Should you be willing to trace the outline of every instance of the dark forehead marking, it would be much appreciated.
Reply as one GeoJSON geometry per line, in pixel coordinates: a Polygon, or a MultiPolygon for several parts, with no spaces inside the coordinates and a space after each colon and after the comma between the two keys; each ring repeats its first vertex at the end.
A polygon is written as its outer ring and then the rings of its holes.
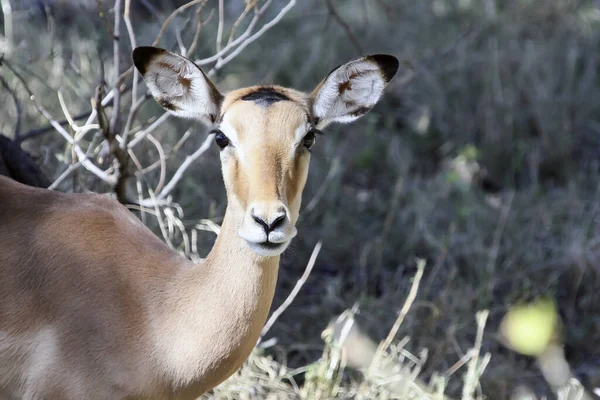
{"type": "Polygon", "coordinates": [[[253,101],[262,107],[267,107],[276,102],[283,101],[291,101],[291,99],[281,92],[271,87],[261,87],[247,94],[240,98],[240,100],[247,101],[253,101]]]}
{"type": "MultiPolygon", "coordinates": [[[[281,101],[292,101],[299,105],[304,109],[308,122],[316,124],[315,118],[313,117],[310,106],[306,110],[306,107],[303,103],[291,98],[276,88],[268,86],[261,86],[239,98],[232,102],[230,105],[238,101],[253,101],[262,107],[267,107],[276,102],[281,101]]],[[[227,107],[221,110],[219,116],[212,122],[219,124],[222,122],[225,115],[229,108],[227,107]]]]}

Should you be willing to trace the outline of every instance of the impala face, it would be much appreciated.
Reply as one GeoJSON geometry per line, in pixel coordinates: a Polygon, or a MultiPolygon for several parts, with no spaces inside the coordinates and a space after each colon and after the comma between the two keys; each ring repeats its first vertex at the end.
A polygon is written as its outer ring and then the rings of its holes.
{"type": "Polygon", "coordinates": [[[302,192],[306,181],[311,150],[321,129],[333,122],[347,123],[355,120],[368,112],[382,96],[383,90],[398,70],[398,59],[388,55],[367,56],[336,68],[309,94],[278,86],[258,86],[240,89],[223,96],[193,62],[181,56],[154,47],[137,47],[133,53],[134,63],[142,75],[151,93],[162,106],[176,116],[200,120],[210,126],[220,153],[223,175],[229,202],[240,210],[238,234],[254,252],[261,256],[276,256],[283,252],[297,232],[295,226],[299,214],[302,192]]]}
{"type": "Polygon", "coordinates": [[[307,96],[281,88],[251,88],[236,91],[227,96],[223,105],[219,124],[215,130],[215,140],[220,148],[223,175],[229,198],[245,211],[238,233],[257,254],[264,255],[277,255],[283,251],[297,232],[295,226],[299,212],[302,192],[306,180],[311,149],[316,139],[316,128],[311,124],[307,96]]]}

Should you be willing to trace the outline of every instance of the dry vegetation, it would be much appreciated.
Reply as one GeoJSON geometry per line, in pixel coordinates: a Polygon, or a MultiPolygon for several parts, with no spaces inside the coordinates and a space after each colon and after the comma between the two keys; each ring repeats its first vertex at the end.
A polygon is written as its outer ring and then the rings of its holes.
{"type": "Polygon", "coordinates": [[[140,217],[168,243],[190,257],[199,259],[209,251],[225,207],[217,152],[202,126],[167,118],[129,68],[131,47],[155,43],[191,56],[225,90],[252,83],[276,83],[308,90],[333,66],[364,53],[389,52],[404,60],[405,66],[379,106],[356,125],[329,130],[315,147],[297,239],[283,259],[274,309],[282,303],[297,282],[317,241],[324,243],[320,254],[298,295],[270,329],[245,367],[210,396],[214,398],[412,398],[442,398],[441,390],[454,397],[506,399],[518,384],[525,384],[541,395],[551,395],[533,360],[505,349],[496,331],[508,305],[542,295],[556,299],[563,320],[566,355],[576,377],[589,388],[600,387],[600,86],[599,74],[600,12],[597,2],[568,0],[370,0],[144,1],[0,0],[3,12],[0,46],[0,131],[30,152],[57,191],[101,191],[146,205],[140,217]],[[343,313],[376,341],[387,338],[415,282],[420,286],[410,310],[371,368],[359,374],[328,323],[343,313]],[[418,281],[417,256],[428,261],[418,281]],[[430,394],[423,393],[424,382],[432,384],[430,394]]]}

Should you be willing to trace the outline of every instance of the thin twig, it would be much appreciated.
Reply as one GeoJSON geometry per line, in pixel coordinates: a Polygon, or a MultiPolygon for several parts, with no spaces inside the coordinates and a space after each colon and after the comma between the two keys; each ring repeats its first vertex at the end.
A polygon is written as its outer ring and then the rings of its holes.
{"type": "Polygon", "coordinates": [[[18,97],[15,90],[11,89],[8,83],[4,78],[5,77],[0,76],[0,82],[4,87],[10,94],[13,99],[14,104],[16,109],[17,115],[14,131],[14,139],[18,144],[19,142],[21,128],[22,116],[22,107],[18,97]]]}
{"type": "Polygon", "coordinates": [[[251,10],[256,7],[257,1],[258,0],[253,0],[249,2],[248,2],[245,8],[245,9],[232,26],[227,44],[229,44],[232,42],[238,27],[245,18],[250,11],[251,10]]]}
{"type": "MultiPolygon", "coordinates": [[[[152,45],[157,46],[167,26],[178,13],[198,3],[200,1],[195,0],[190,3],[185,4],[174,11],[167,19],[162,26],[160,31],[156,39],[152,45]]],[[[125,78],[129,76],[133,72],[135,73],[136,69],[133,65],[124,72],[119,76],[115,84],[115,87],[119,87],[125,78]]],[[[139,74],[134,74],[139,78],[134,81],[138,84],[141,79],[139,76],[139,74]]],[[[209,0],[199,0],[205,3],[209,0]]]]}
{"type": "Polygon", "coordinates": [[[76,131],[80,128],[76,125],[69,112],[63,97],[62,94],[62,90],[59,89],[57,92],[57,96],[59,101],[59,104],[68,123],[71,128],[76,131]]]}
{"type": "MultiPolygon", "coordinates": [[[[128,134],[134,117],[139,106],[144,103],[137,100],[137,90],[139,75],[138,69],[134,69],[132,82],[131,105],[125,125],[122,132],[122,140],[120,144],[121,148],[125,151],[127,144],[128,134]]],[[[131,0],[125,0],[125,8],[123,17],[132,49],[135,49],[137,46],[134,32],[130,17],[130,6],[131,0]]],[[[146,100],[146,95],[141,98],[146,100]]]]}
{"type": "Polygon", "coordinates": [[[184,134],[168,153],[169,154],[165,154],[165,159],[156,161],[140,170],[141,174],[145,174],[151,171],[160,166],[162,162],[167,160],[179,150],[183,144],[191,135],[192,130],[188,129],[184,134]]]}
{"type": "Polygon", "coordinates": [[[159,118],[155,120],[152,124],[136,135],[136,137],[128,143],[127,148],[132,149],[138,145],[146,136],[148,134],[152,132],[159,126],[167,120],[169,119],[170,115],[168,112],[164,112],[159,118]]]}
{"type": "Polygon", "coordinates": [[[199,41],[200,34],[204,25],[209,22],[212,17],[214,10],[211,10],[208,17],[204,22],[202,19],[202,13],[203,7],[207,4],[204,1],[198,8],[197,12],[196,10],[198,21],[197,26],[192,42],[185,55],[188,58],[195,50],[199,41]]]}
{"type": "Polygon", "coordinates": [[[77,162],[69,165],[69,167],[51,184],[48,188],[49,190],[53,190],[57,188],[60,183],[65,179],[73,172],[78,169],[81,165],[80,161],[77,162]]]}
{"type": "MultiPolygon", "coordinates": [[[[16,142],[20,143],[34,138],[52,131],[55,127],[51,124],[44,127],[33,129],[22,135],[16,142]]],[[[85,126],[91,124],[96,117],[96,111],[94,107],[90,110],[76,115],[71,118],[75,121],[78,121],[82,119],[87,118],[86,122],[82,125],[85,126]]],[[[102,99],[102,106],[107,107],[112,105],[114,94],[117,90],[113,89],[102,99]]],[[[120,89],[121,94],[125,93],[131,89],[130,84],[120,89]]],[[[62,126],[70,123],[65,119],[55,122],[62,126]]]]}
{"type": "MultiPolygon", "coordinates": [[[[27,140],[32,139],[47,133],[55,129],[53,125],[46,125],[48,126],[33,129],[25,133],[18,138],[15,138],[15,143],[19,144],[27,140]]],[[[83,119],[89,117],[91,111],[87,111],[77,115],[71,117],[73,121],[78,121],[83,119]]],[[[64,119],[59,121],[55,121],[60,125],[66,125],[70,122],[64,119]]]]}
{"type": "Polygon", "coordinates": [[[194,0],[181,6],[174,10],[163,24],[156,39],[152,45],[156,47],[159,43],[165,30],[170,23],[178,14],[191,7],[201,2],[204,2],[208,0],[194,0]]]}
{"type": "Polygon", "coordinates": [[[81,127],[76,124],[73,118],[72,118],[64,100],[61,89],[57,90],[57,96],[62,110],[70,127],[75,134],[73,135],[75,143],[79,143],[79,142],[87,133],[91,131],[100,129],[100,126],[97,124],[92,124],[81,126],[81,127]]]}
{"type": "Polygon", "coordinates": [[[218,0],[218,10],[219,16],[217,32],[216,43],[216,52],[218,53],[221,51],[222,47],[223,26],[224,24],[224,0],[218,0]]]}
{"type": "Polygon", "coordinates": [[[355,48],[355,49],[359,55],[363,53],[363,51],[358,39],[352,31],[346,22],[338,13],[333,4],[332,0],[326,0],[326,4],[329,11],[334,20],[336,20],[346,33],[346,34],[355,48]]]}
{"type": "Polygon", "coordinates": [[[98,122],[106,140],[107,140],[110,152],[114,158],[116,165],[117,163],[115,170],[118,171],[114,190],[118,200],[123,204],[128,203],[127,194],[126,195],[127,180],[129,176],[128,170],[129,158],[127,154],[119,145],[114,131],[111,131],[104,118],[101,102],[102,94],[103,94],[101,84],[97,88],[95,101],[98,118],[98,122]]]}
{"type": "Polygon", "coordinates": [[[54,128],[72,147],[83,166],[103,181],[112,185],[116,183],[115,177],[109,175],[104,171],[99,168],[88,159],[86,155],[73,138],[51,115],[39,102],[38,104],[36,97],[30,89],[25,79],[14,69],[10,63],[4,60],[3,64],[17,77],[29,95],[31,100],[36,108],[49,122],[54,128]]]}
{"type": "Polygon", "coordinates": [[[258,22],[260,18],[266,10],[271,4],[273,0],[267,0],[260,9],[255,12],[254,16],[250,22],[244,33],[227,45],[218,53],[210,57],[196,61],[196,64],[200,66],[212,63],[221,59],[224,55],[235,47],[239,45],[243,45],[251,36],[254,28],[258,22]]]}
{"type": "Polygon", "coordinates": [[[331,181],[340,173],[341,167],[340,156],[338,155],[332,160],[330,167],[326,176],[322,183],[316,192],[314,196],[308,204],[304,209],[304,213],[308,214],[315,210],[322,197],[326,194],[330,186],[331,181]]]}
{"type": "Polygon", "coordinates": [[[2,10],[3,14],[4,35],[7,45],[8,50],[11,50],[14,46],[13,24],[12,15],[12,9],[11,5],[10,0],[0,0],[2,10]]]}
{"type": "Polygon", "coordinates": [[[308,263],[304,272],[286,299],[271,316],[263,328],[258,343],[259,343],[268,332],[279,317],[289,306],[293,301],[300,290],[310,275],[322,246],[322,242],[320,240],[315,246],[311,255],[308,263]]]}
{"type": "MultiPolygon", "coordinates": [[[[511,192],[509,195],[505,205],[502,210],[494,235],[490,255],[486,269],[487,273],[491,276],[493,274],[493,270],[495,266],[500,246],[501,239],[506,225],[512,204],[514,197],[514,192],[511,192]]],[[[490,285],[492,285],[494,280],[490,279],[490,285]]],[[[493,288],[489,287],[490,291],[493,288]]]]}
{"type": "Polygon", "coordinates": [[[152,97],[149,93],[146,93],[138,99],[131,107],[128,116],[123,132],[121,143],[121,148],[125,149],[128,146],[129,136],[132,132],[131,126],[136,115],[142,105],[152,97]]]}
{"type": "Polygon", "coordinates": [[[392,225],[399,204],[404,182],[404,175],[402,172],[397,179],[395,184],[384,222],[381,234],[376,240],[377,245],[376,260],[376,267],[379,271],[383,266],[383,251],[387,237],[392,227],[392,225]]]}
{"type": "MultiPolygon", "coordinates": [[[[115,87],[103,98],[101,103],[102,107],[106,107],[109,103],[113,101],[115,94],[117,91],[117,87],[115,87]]],[[[97,114],[96,106],[95,108],[94,106],[86,121],[85,125],[89,124],[96,118],[97,114]]]]}
{"type": "MultiPolygon", "coordinates": [[[[280,21],[291,9],[296,4],[296,0],[290,0],[271,21],[265,24],[254,34],[245,40],[234,50],[226,57],[222,59],[218,59],[216,65],[209,71],[207,75],[210,76],[229,62],[239,54],[250,44],[260,37],[266,32],[280,21]]],[[[258,14],[262,13],[270,3],[270,0],[267,0],[264,6],[256,13],[258,14]]]]}
{"type": "Polygon", "coordinates": [[[185,28],[185,23],[183,27],[177,26],[175,29],[175,35],[177,44],[179,47],[179,54],[183,55],[187,54],[187,51],[184,44],[183,45],[183,40],[181,34],[181,33],[185,28]]]}
{"type": "Polygon", "coordinates": [[[472,356],[468,366],[462,393],[462,400],[469,400],[473,398],[473,394],[476,388],[478,380],[478,372],[480,371],[479,358],[481,348],[483,339],[483,335],[486,322],[489,312],[488,310],[484,310],[477,313],[476,320],[478,329],[474,346],[471,350],[472,356]]]}
{"type": "MultiPolygon", "coordinates": [[[[120,57],[120,29],[122,14],[121,12],[122,0],[115,0],[114,11],[113,49],[113,62],[115,86],[116,89],[114,97],[111,117],[109,125],[110,134],[116,136],[117,132],[120,108],[120,91],[118,90],[118,86],[120,57]]],[[[100,106],[101,101],[97,102],[100,106]]]]}
{"type": "Polygon", "coordinates": [[[378,348],[371,365],[372,366],[378,365],[379,360],[389,347],[395,338],[400,327],[404,319],[408,313],[417,295],[419,284],[423,275],[424,270],[426,263],[426,261],[420,258],[417,262],[417,270],[407,298],[397,318],[385,340],[379,344],[378,348]]]}
{"type": "Polygon", "coordinates": [[[150,133],[147,137],[150,142],[155,145],[156,149],[157,149],[160,166],[159,180],[153,192],[158,193],[162,190],[165,180],[166,174],[166,159],[163,147],[158,140],[154,138],[150,133]]]}
{"type": "Polygon", "coordinates": [[[169,182],[160,193],[158,193],[156,197],[160,200],[164,199],[169,195],[176,185],[182,178],[187,168],[203,154],[206,152],[212,143],[213,139],[213,135],[208,135],[200,147],[192,154],[186,157],[184,161],[177,170],[169,182]]]}

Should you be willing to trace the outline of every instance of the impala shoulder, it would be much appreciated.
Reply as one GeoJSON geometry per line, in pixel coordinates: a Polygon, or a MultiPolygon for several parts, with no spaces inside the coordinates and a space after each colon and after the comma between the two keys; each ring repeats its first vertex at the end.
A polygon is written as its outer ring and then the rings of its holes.
{"type": "Polygon", "coordinates": [[[90,194],[63,194],[61,200],[53,203],[53,209],[49,212],[52,217],[48,221],[51,225],[64,227],[66,226],[71,227],[64,233],[70,236],[74,236],[84,234],[87,236],[100,236],[108,232],[115,232],[124,228],[134,226],[138,228],[141,223],[128,209],[118,202],[105,195],[89,193],[90,194]]]}

